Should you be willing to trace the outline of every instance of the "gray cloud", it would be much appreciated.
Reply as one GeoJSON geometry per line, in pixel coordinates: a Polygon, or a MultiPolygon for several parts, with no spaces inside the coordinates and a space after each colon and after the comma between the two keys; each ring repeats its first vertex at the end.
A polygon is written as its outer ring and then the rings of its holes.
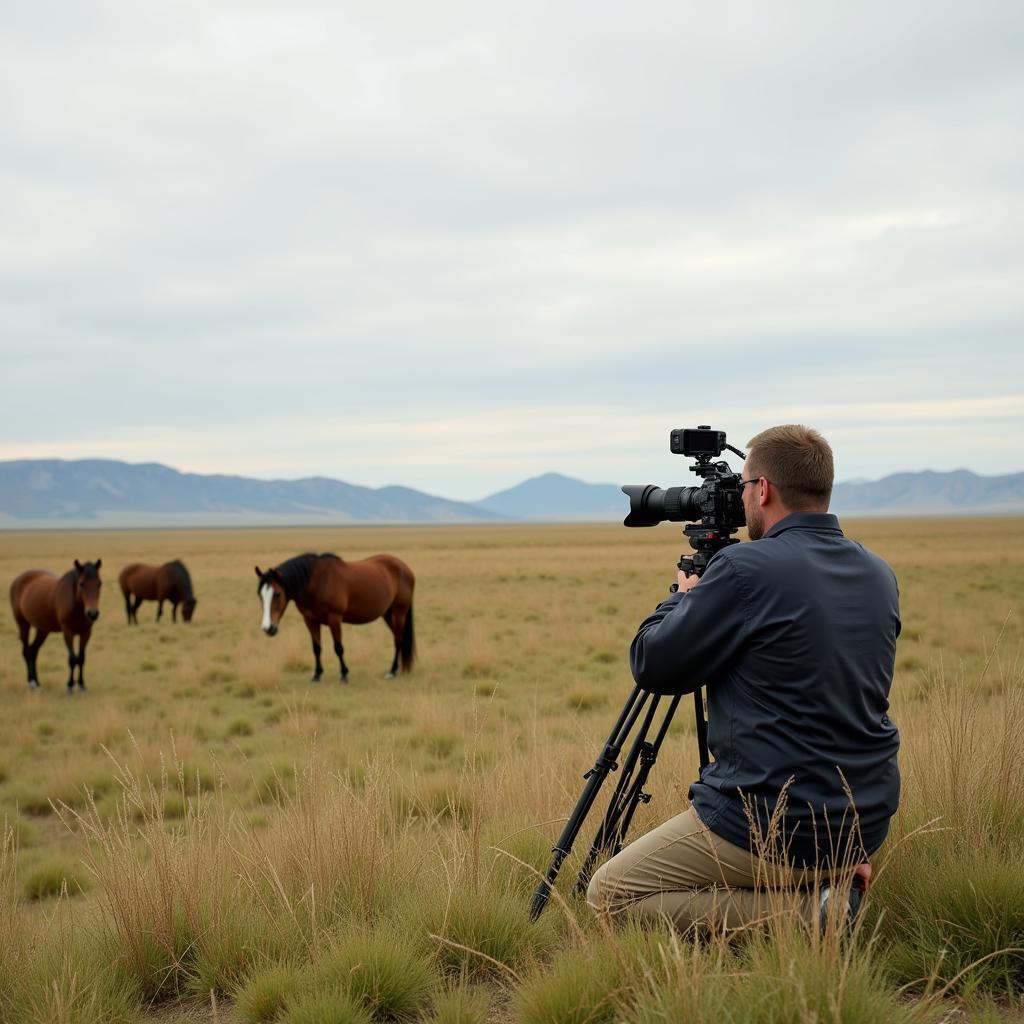
{"type": "Polygon", "coordinates": [[[602,5],[351,4],[111,3],[8,5],[0,51],[0,347],[6,387],[0,410],[0,457],[46,453],[157,459],[185,468],[291,475],[319,472],[369,484],[402,482],[468,498],[550,468],[601,480],[684,475],[665,450],[668,427],[709,419],[746,438],[771,418],[797,419],[805,409],[835,439],[841,476],[967,464],[987,473],[1020,469],[1024,238],[1019,111],[1024,105],[1024,17],[1018,4],[729,5],[727,9],[653,3],[630,15],[602,5]]]}

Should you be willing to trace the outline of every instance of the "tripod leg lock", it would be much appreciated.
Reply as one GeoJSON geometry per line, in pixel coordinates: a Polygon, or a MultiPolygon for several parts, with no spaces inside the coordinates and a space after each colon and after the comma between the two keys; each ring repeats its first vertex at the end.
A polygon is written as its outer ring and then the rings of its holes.
{"type": "Polygon", "coordinates": [[[618,769],[618,763],[614,757],[602,755],[597,760],[594,766],[583,775],[583,779],[589,779],[596,774],[601,773],[607,774],[618,769]]]}

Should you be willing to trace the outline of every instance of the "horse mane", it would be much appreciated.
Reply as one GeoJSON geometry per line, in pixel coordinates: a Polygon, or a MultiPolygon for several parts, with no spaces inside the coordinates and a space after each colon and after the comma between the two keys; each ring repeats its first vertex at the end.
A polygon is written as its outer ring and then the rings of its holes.
{"type": "Polygon", "coordinates": [[[182,594],[183,601],[192,601],[194,596],[190,576],[186,567],[180,560],[176,559],[166,565],[170,571],[182,594]]]}
{"type": "Polygon", "coordinates": [[[315,563],[323,559],[341,560],[338,556],[332,553],[326,553],[319,555],[312,553],[306,553],[290,559],[275,567],[276,572],[280,574],[287,598],[293,600],[307,585],[315,563]]]}

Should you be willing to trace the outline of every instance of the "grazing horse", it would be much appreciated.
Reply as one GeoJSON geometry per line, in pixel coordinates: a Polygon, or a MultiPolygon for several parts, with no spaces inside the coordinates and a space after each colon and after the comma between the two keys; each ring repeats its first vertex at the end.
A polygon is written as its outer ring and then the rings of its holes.
{"type": "Polygon", "coordinates": [[[38,652],[49,633],[59,631],[63,633],[68,652],[69,675],[67,683],[68,694],[73,692],[75,667],[78,666],[78,685],[81,691],[85,689],[83,674],[86,648],[93,624],[99,616],[98,606],[101,583],[99,573],[101,559],[94,563],[75,560],[73,569],[60,577],[44,570],[29,570],[16,578],[10,587],[10,600],[22,643],[22,651],[28,671],[28,685],[32,688],[39,688],[36,665],[38,652]],[[78,655],[74,651],[74,638],[77,634],[80,638],[78,655]],[[29,632],[33,626],[36,630],[35,639],[29,644],[29,632]]]}
{"type": "Polygon", "coordinates": [[[143,600],[156,600],[158,604],[156,621],[160,621],[164,601],[170,601],[172,606],[172,619],[175,623],[178,604],[182,604],[184,621],[190,623],[197,601],[193,593],[191,578],[184,564],[179,559],[157,566],[141,563],[134,563],[124,568],[119,575],[119,582],[125,601],[125,606],[129,624],[138,623],[137,612],[143,600]]]}
{"type": "Polygon", "coordinates": [[[404,672],[411,670],[415,656],[412,598],[415,581],[410,567],[394,556],[382,553],[360,561],[347,562],[335,555],[306,553],[264,572],[257,566],[255,570],[259,581],[257,590],[263,609],[262,629],[269,637],[276,635],[280,619],[289,601],[294,601],[310,632],[315,663],[312,682],[318,682],[322,675],[320,634],[322,625],[327,625],[333,637],[335,651],[340,663],[340,682],[347,682],[348,668],[344,659],[341,632],[342,623],[361,624],[383,617],[393,634],[395,650],[388,677],[392,679],[399,668],[404,672]]]}

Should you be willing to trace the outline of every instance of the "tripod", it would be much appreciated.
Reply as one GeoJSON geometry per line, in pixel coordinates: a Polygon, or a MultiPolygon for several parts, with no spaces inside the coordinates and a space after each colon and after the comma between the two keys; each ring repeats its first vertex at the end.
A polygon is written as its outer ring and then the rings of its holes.
{"type": "MultiPolygon", "coordinates": [[[[619,768],[618,759],[635,727],[636,732],[622,765],[622,771],[607,810],[581,868],[573,892],[578,896],[585,894],[596,858],[608,850],[613,856],[620,851],[638,805],[650,802],[651,796],[644,788],[681,699],[682,694],[671,696],[652,740],[648,740],[664,697],[643,690],[636,684],[594,765],[584,776],[586,784],[552,851],[553,856],[545,877],[534,892],[530,908],[530,919],[535,921],[544,910],[563,862],[570,853],[576,838],[608,775],[619,768]]],[[[695,551],[694,555],[681,557],[677,566],[688,574],[702,575],[714,554],[737,540],[728,535],[734,532],[693,524],[685,527],[684,532],[695,551]]],[[[710,764],[702,686],[693,692],[700,770],[710,764]]]]}

